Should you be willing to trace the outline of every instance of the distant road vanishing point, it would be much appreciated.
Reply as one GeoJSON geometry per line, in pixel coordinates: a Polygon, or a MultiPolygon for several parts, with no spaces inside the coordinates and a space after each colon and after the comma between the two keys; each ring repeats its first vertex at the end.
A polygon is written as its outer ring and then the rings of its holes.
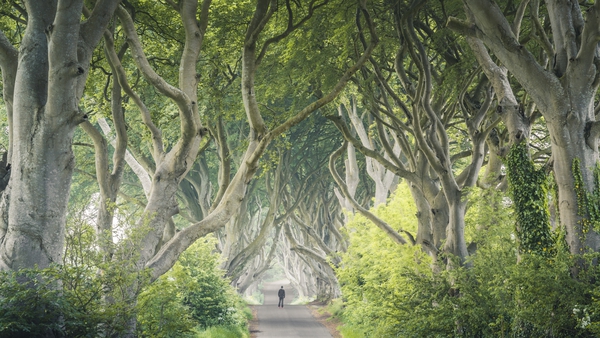
{"type": "Polygon", "coordinates": [[[258,319],[258,338],[332,338],[326,328],[313,318],[306,306],[302,305],[288,305],[294,298],[296,293],[287,281],[278,281],[280,282],[265,283],[263,288],[264,298],[264,304],[256,306],[258,319]],[[285,305],[284,308],[278,308],[278,291],[282,285],[286,291],[285,305]]]}

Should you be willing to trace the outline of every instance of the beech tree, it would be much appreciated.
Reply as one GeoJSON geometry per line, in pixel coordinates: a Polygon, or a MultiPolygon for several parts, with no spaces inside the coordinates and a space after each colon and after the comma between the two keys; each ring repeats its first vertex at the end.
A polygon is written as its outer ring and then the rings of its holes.
{"type": "MultiPolygon", "coordinates": [[[[160,74],[148,57],[143,40],[136,29],[135,5],[118,6],[116,1],[99,1],[93,11],[87,12],[80,2],[70,7],[66,2],[50,3],[46,6],[29,4],[23,11],[28,18],[27,34],[20,43],[23,55],[20,59],[6,36],[2,36],[2,70],[6,102],[12,117],[27,108],[29,120],[11,123],[13,148],[8,161],[20,176],[13,176],[3,195],[6,226],[2,226],[2,269],[17,269],[29,267],[43,267],[60,262],[69,187],[73,169],[72,138],[74,128],[88,117],[77,106],[82,95],[93,49],[104,35],[106,58],[111,68],[113,116],[107,124],[101,117],[98,121],[100,129],[86,122],[84,127],[96,145],[96,177],[101,188],[98,223],[99,233],[111,233],[114,207],[126,161],[139,177],[147,200],[138,225],[148,230],[136,247],[128,251],[135,259],[139,270],[149,268],[152,281],[167,271],[175,262],[181,253],[197,239],[224,226],[239,209],[245,199],[248,186],[259,167],[259,161],[272,141],[335,98],[354,74],[367,60],[377,43],[377,38],[364,1],[357,5],[359,16],[370,38],[362,56],[338,73],[339,81],[319,88],[309,104],[301,108],[291,107],[289,112],[267,124],[259,108],[255,83],[257,71],[273,46],[285,39],[310,19],[316,12],[335,9],[326,1],[312,1],[302,5],[287,1],[280,7],[276,1],[259,0],[251,9],[241,60],[242,101],[249,126],[249,137],[235,175],[231,175],[229,158],[222,123],[206,124],[201,121],[198,100],[198,62],[203,40],[209,26],[211,1],[182,0],[177,3],[153,4],[150,9],[165,8],[180,21],[183,48],[180,57],[178,75],[160,74]],[[220,149],[221,169],[219,190],[211,201],[202,179],[191,177],[185,181],[188,189],[194,187],[193,199],[201,200],[199,208],[190,219],[194,223],[175,233],[172,217],[179,212],[177,194],[186,195],[181,188],[187,174],[192,170],[209,134],[213,136],[220,149]],[[149,159],[141,156],[140,151],[126,151],[128,132],[121,105],[123,96],[134,104],[150,137],[149,159]],[[168,141],[154,118],[144,87],[155,91],[158,95],[150,99],[169,101],[176,107],[179,132],[170,134],[168,141]],[[28,43],[44,47],[36,52],[43,56],[48,45],[49,71],[45,71],[44,64],[29,59],[28,43]],[[34,103],[52,97],[58,98],[45,108],[52,115],[35,114],[40,111],[34,103]],[[107,146],[111,142],[115,147],[112,168],[109,164],[107,146]],[[26,165],[29,170],[48,168],[39,175],[24,175],[26,165]],[[144,78],[143,82],[132,84],[131,69],[144,78]],[[15,68],[15,94],[11,97],[11,72],[15,68]],[[288,17],[283,23],[275,20],[279,11],[288,17]],[[118,136],[114,143],[107,136],[113,128],[118,136]],[[36,124],[29,121],[45,121],[49,124],[32,129],[36,124]],[[115,19],[112,29],[106,29],[114,11],[115,19]],[[22,208],[13,213],[13,198],[22,208]],[[37,153],[41,156],[33,163],[30,157],[37,153]],[[38,215],[41,205],[50,208],[38,215]],[[78,20],[83,14],[87,18],[83,23],[78,20]],[[41,85],[48,76],[49,86],[41,85]],[[40,43],[48,35],[49,43],[40,43]],[[52,20],[56,21],[44,35],[52,20]],[[63,95],[68,91],[76,96],[63,95]],[[68,111],[64,117],[58,112],[68,111]],[[26,82],[32,89],[23,87],[26,82]]],[[[107,259],[111,259],[110,245],[104,247],[107,259]]],[[[196,167],[201,175],[204,165],[201,161],[196,167]]]]}
{"type": "Polygon", "coordinates": [[[65,216],[74,161],[71,145],[75,128],[89,117],[78,108],[88,74],[91,57],[119,2],[115,0],[99,0],[86,20],[81,20],[84,10],[82,0],[36,1],[23,1],[25,8],[15,5],[25,25],[25,33],[20,41],[11,42],[5,32],[0,32],[0,68],[2,72],[3,95],[8,116],[10,139],[7,161],[10,172],[10,179],[1,196],[0,219],[0,269],[43,268],[61,261],[64,243],[65,216]],[[18,43],[19,51],[14,46],[14,42],[18,43]]]}
{"type": "MultiPolygon", "coordinates": [[[[375,184],[374,202],[374,206],[385,203],[391,191],[393,191],[397,182],[398,178],[393,171],[386,169],[383,165],[372,158],[367,156],[365,159],[366,170],[369,177],[375,184]]],[[[377,141],[367,132],[363,121],[359,116],[356,98],[352,98],[348,104],[341,104],[338,110],[341,117],[346,112],[352,125],[352,129],[356,131],[358,138],[366,149],[373,150],[377,141]]],[[[358,183],[356,157],[353,153],[355,148],[351,145],[348,145],[348,155],[347,162],[345,166],[347,170],[346,172],[349,191],[353,197],[355,195],[351,192],[356,190],[356,186],[358,183]]],[[[399,143],[394,143],[392,153],[397,157],[400,153],[400,148],[399,143]]],[[[389,156],[384,153],[383,155],[386,160],[391,160],[389,156]]],[[[372,122],[372,120],[368,120],[367,123],[372,122]]],[[[343,200],[342,196],[338,197],[343,200]]],[[[352,210],[351,207],[347,210],[352,210]]]]}
{"type": "MultiPolygon", "coordinates": [[[[468,61],[461,51],[459,42],[444,34],[443,29],[433,30],[425,21],[444,22],[445,12],[433,5],[426,5],[424,1],[407,4],[390,4],[390,14],[383,15],[379,19],[393,21],[396,37],[385,41],[395,52],[391,55],[384,54],[371,57],[369,66],[365,68],[356,82],[363,98],[363,109],[372,116],[373,134],[377,136],[376,148],[354,137],[343,118],[332,118],[346,140],[366,156],[374,158],[389,170],[409,182],[418,211],[419,226],[417,234],[400,233],[364,210],[360,212],[365,214],[399,243],[418,243],[434,257],[441,251],[454,255],[463,263],[468,255],[466,239],[464,235],[465,217],[468,200],[465,196],[466,191],[477,184],[479,172],[483,165],[486,153],[485,141],[500,119],[491,115],[492,94],[484,85],[477,85],[477,73],[470,72],[456,83],[456,72],[467,71],[463,64],[468,61]]],[[[357,114],[351,111],[347,114],[355,121],[357,114]]]]}
{"type": "Polygon", "coordinates": [[[360,5],[362,15],[366,18],[370,32],[371,40],[360,59],[346,70],[337,83],[328,93],[302,109],[280,124],[269,130],[261,114],[256,95],[254,83],[257,69],[267,52],[270,45],[283,39],[291,33],[304,21],[308,20],[312,16],[312,12],[325,4],[312,1],[307,7],[308,13],[295,22],[290,2],[285,5],[288,12],[288,24],[284,31],[266,40],[262,45],[259,38],[278,7],[269,1],[258,1],[256,8],[247,30],[242,57],[242,95],[245,109],[250,128],[249,143],[238,170],[224,193],[223,197],[214,210],[201,221],[190,226],[179,232],[158,251],[155,256],[147,262],[146,267],[151,269],[153,278],[159,276],[170,268],[177,258],[194,240],[223,226],[237,210],[245,195],[248,183],[258,169],[258,163],[262,155],[271,141],[280,135],[299,123],[312,113],[334,99],[344,87],[351,77],[367,59],[377,43],[377,38],[364,3],[360,5]]]}
{"type": "Polygon", "coordinates": [[[480,39],[485,45],[527,92],[536,104],[547,124],[552,146],[553,169],[558,189],[558,207],[561,225],[565,227],[567,240],[571,253],[580,254],[588,248],[598,252],[600,245],[597,231],[589,226],[588,220],[594,216],[585,199],[578,197],[595,191],[594,170],[598,163],[598,123],[596,117],[595,100],[598,88],[599,68],[597,60],[600,12],[600,4],[586,5],[562,1],[556,2],[527,1],[534,39],[527,39],[528,43],[523,43],[518,39],[520,24],[513,28],[497,3],[491,1],[465,0],[464,4],[468,20],[453,19],[448,23],[462,34],[480,39]],[[581,187],[575,178],[581,174],[581,187]],[[541,25],[542,21],[549,21],[550,26],[541,25]],[[543,52],[533,54],[531,49],[537,49],[543,52]]]}
{"type": "Polygon", "coordinates": [[[267,165],[263,166],[258,178],[252,181],[248,195],[239,215],[234,216],[219,234],[223,236],[222,253],[226,260],[223,266],[241,293],[249,287],[260,282],[262,274],[290,253],[282,253],[281,250],[292,250],[303,259],[319,262],[300,270],[309,275],[302,277],[310,280],[311,276],[319,275],[322,282],[332,286],[333,290],[338,289],[328,262],[335,264],[340,263],[336,251],[345,249],[345,241],[338,228],[341,224],[340,205],[333,196],[329,176],[324,168],[327,158],[326,154],[330,152],[333,145],[330,141],[336,134],[332,126],[324,123],[324,117],[313,116],[302,125],[291,129],[289,133],[277,143],[277,152],[273,151],[268,153],[265,158],[267,165]],[[317,266],[320,271],[328,271],[328,275],[322,275],[310,269],[317,266]]]}

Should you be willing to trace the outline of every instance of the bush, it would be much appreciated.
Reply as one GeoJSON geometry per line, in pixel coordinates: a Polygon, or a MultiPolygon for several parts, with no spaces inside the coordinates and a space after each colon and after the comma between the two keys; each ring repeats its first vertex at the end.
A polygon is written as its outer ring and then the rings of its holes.
{"type": "MultiPolygon", "coordinates": [[[[394,336],[398,330],[394,328],[402,325],[402,312],[396,308],[403,303],[397,300],[410,297],[412,282],[404,269],[414,269],[417,276],[421,275],[431,277],[431,260],[417,246],[397,245],[385,233],[361,216],[356,216],[347,226],[350,245],[347,252],[342,255],[342,263],[336,271],[343,295],[344,307],[342,318],[352,331],[368,333],[369,337],[379,337],[394,336]]],[[[414,233],[416,229],[415,208],[404,199],[397,198],[390,200],[390,206],[379,208],[376,212],[395,228],[401,228],[414,233]]],[[[395,196],[401,196],[406,193],[407,185],[400,185],[395,196]]]]}
{"type": "Polygon", "coordinates": [[[238,326],[234,326],[228,325],[230,326],[219,326],[207,328],[207,329],[202,331],[197,334],[196,338],[246,338],[250,336],[249,331],[245,328],[238,326]]]}
{"type": "Polygon", "coordinates": [[[132,318],[133,308],[131,299],[127,302],[122,298],[114,297],[112,302],[105,302],[106,288],[116,285],[84,267],[60,266],[53,266],[46,269],[24,269],[17,272],[0,272],[0,337],[30,337],[51,335],[57,337],[96,337],[122,333],[126,330],[128,321],[132,318]]]}
{"type": "Polygon", "coordinates": [[[223,327],[238,327],[242,329],[246,327],[247,320],[253,316],[241,298],[223,277],[223,272],[217,268],[219,255],[212,252],[216,243],[216,239],[210,236],[197,242],[181,255],[180,259],[169,272],[162,276],[138,296],[138,335],[146,337],[184,337],[193,335],[195,327],[206,329],[214,326],[223,327]]]}
{"type": "MultiPolygon", "coordinates": [[[[599,270],[592,262],[598,262],[598,255],[574,259],[560,240],[555,240],[553,255],[523,254],[519,256],[511,215],[502,208],[492,206],[503,206],[503,195],[474,197],[467,219],[467,236],[478,244],[478,251],[469,258],[468,267],[458,267],[434,273],[431,259],[423,254],[419,247],[396,245],[377,228],[361,217],[357,217],[347,225],[350,245],[337,272],[342,289],[344,304],[341,317],[346,324],[343,328],[344,336],[385,337],[596,337],[600,330],[600,279],[599,270]],[[577,278],[573,278],[573,266],[587,267],[580,269],[577,278]]],[[[388,222],[413,231],[406,214],[413,215],[414,211],[399,204],[400,192],[391,202],[390,206],[377,210],[388,222]]]]}
{"type": "Polygon", "coordinates": [[[40,275],[38,271],[24,270],[18,275],[13,272],[0,272],[0,295],[1,299],[0,308],[0,336],[7,337],[43,336],[48,333],[60,336],[65,336],[65,323],[59,323],[57,315],[61,313],[64,306],[64,298],[53,284],[54,280],[46,276],[55,274],[51,269],[47,269],[40,275]],[[20,279],[29,279],[31,283],[23,283],[20,279]]]}
{"type": "Polygon", "coordinates": [[[174,278],[163,278],[163,276],[146,288],[138,297],[138,305],[137,324],[138,336],[143,337],[169,338],[172,337],[193,337],[197,322],[192,318],[189,307],[184,305],[181,293],[181,287],[174,278]]]}
{"type": "Polygon", "coordinates": [[[0,337],[26,337],[50,335],[58,337],[95,337],[117,335],[125,331],[130,321],[134,318],[135,292],[124,292],[130,285],[143,283],[144,275],[134,271],[132,261],[122,260],[118,262],[104,263],[101,255],[94,249],[95,231],[90,225],[83,222],[69,223],[66,236],[66,250],[64,256],[64,264],[51,266],[45,269],[23,269],[16,272],[0,272],[0,337]]]}
{"type": "MultiPolygon", "coordinates": [[[[222,276],[223,272],[216,268],[219,256],[212,252],[216,241],[212,236],[195,244],[183,254],[180,260],[168,273],[148,286],[146,272],[137,272],[134,266],[135,257],[129,260],[112,260],[106,263],[103,256],[95,249],[95,230],[83,222],[68,229],[64,264],[52,266],[46,269],[24,269],[17,272],[0,272],[0,337],[32,337],[43,336],[66,337],[107,337],[120,336],[129,330],[131,321],[137,319],[137,332],[140,337],[195,337],[201,328],[218,325],[227,327],[225,331],[244,332],[247,320],[253,316],[246,305],[222,276]]],[[[121,248],[115,247],[115,255],[127,256],[120,252],[121,248]]]]}

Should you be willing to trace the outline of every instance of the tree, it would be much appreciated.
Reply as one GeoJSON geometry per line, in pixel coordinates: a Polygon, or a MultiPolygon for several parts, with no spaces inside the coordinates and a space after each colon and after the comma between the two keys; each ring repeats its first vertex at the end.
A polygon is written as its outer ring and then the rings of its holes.
{"type": "Polygon", "coordinates": [[[546,121],[552,142],[553,167],[558,189],[558,205],[561,223],[566,229],[566,239],[573,254],[581,254],[588,248],[598,252],[600,244],[596,230],[585,228],[586,221],[591,215],[586,205],[576,198],[583,188],[588,194],[596,189],[592,171],[598,162],[598,125],[594,103],[599,83],[598,76],[599,69],[596,56],[598,46],[600,5],[595,4],[588,7],[584,18],[583,11],[578,3],[556,2],[546,2],[544,7],[539,1],[533,1],[529,4],[533,38],[522,44],[517,37],[520,30],[513,30],[499,6],[488,1],[468,0],[464,2],[468,21],[452,20],[462,34],[480,39],[510,72],[532,98],[546,121]],[[583,187],[576,186],[575,176],[580,169],[583,187]],[[547,28],[540,24],[544,18],[551,23],[547,28]],[[541,57],[537,59],[531,50],[539,50],[541,57]],[[578,167],[573,166],[576,160],[581,162],[578,167]],[[540,12],[542,6],[546,11],[540,12]]]}
{"type": "MultiPolygon", "coordinates": [[[[391,3],[388,11],[378,19],[393,21],[396,35],[394,39],[386,40],[386,46],[392,46],[393,54],[383,54],[372,57],[356,82],[364,101],[364,109],[372,116],[373,134],[377,135],[377,150],[354,138],[342,118],[332,118],[348,142],[352,143],[357,150],[378,161],[401,178],[410,182],[411,190],[417,206],[420,226],[416,235],[416,243],[422,245],[434,257],[440,250],[458,257],[463,263],[468,255],[464,229],[464,219],[468,201],[465,197],[466,191],[477,184],[479,172],[483,165],[486,153],[485,141],[500,119],[488,113],[492,103],[492,94],[484,85],[477,85],[477,73],[465,67],[469,60],[462,54],[459,42],[446,35],[443,29],[433,29],[427,24],[428,20],[440,23],[444,22],[445,10],[422,2],[415,2],[407,5],[391,3]],[[458,79],[456,74],[468,70],[468,76],[458,79]]],[[[395,237],[394,232],[388,228],[387,232],[395,237]]]]}
{"type": "MultiPolygon", "coordinates": [[[[244,196],[247,184],[256,171],[258,161],[269,143],[284,132],[333,99],[376,45],[376,36],[357,65],[351,66],[329,93],[318,99],[278,126],[269,131],[260,114],[254,92],[255,74],[268,49],[291,34],[328,3],[313,1],[302,7],[286,2],[285,9],[288,19],[281,32],[263,40],[263,36],[277,31],[277,24],[271,20],[280,7],[271,1],[258,1],[245,38],[242,77],[244,102],[251,129],[251,137],[243,162],[219,204],[198,223],[190,227],[164,246],[164,250],[155,256],[166,226],[177,211],[175,196],[179,184],[190,170],[199,152],[201,139],[206,133],[198,113],[196,65],[208,22],[209,1],[204,1],[200,7],[196,1],[168,2],[181,19],[184,43],[177,86],[170,85],[166,79],[158,75],[151,65],[135,28],[135,23],[125,7],[117,7],[117,1],[100,1],[91,13],[85,11],[82,2],[57,1],[42,5],[26,2],[26,8],[17,8],[28,21],[20,56],[2,34],[2,68],[6,107],[12,108],[9,116],[20,116],[11,126],[13,147],[8,162],[19,176],[13,176],[4,194],[6,212],[6,226],[2,227],[3,268],[15,268],[38,265],[42,267],[58,260],[64,231],[64,218],[72,168],[71,142],[74,128],[88,117],[76,107],[82,94],[93,51],[104,33],[106,40],[106,52],[116,80],[114,104],[118,104],[119,86],[137,106],[152,137],[153,150],[152,185],[143,217],[150,229],[140,248],[140,269],[146,265],[155,269],[154,279],[171,266],[180,252],[197,238],[224,225],[244,196]],[[106,28],[113,12],[115,12],[138,70],[149,84],[178,107],[180,127],[179,140],[167,148],[143,98],[131,88],[123,63],[125,46],[118,55],[113,43],[114,37],[106,28]],[[44,174],[34,175],[26,173],[31,164],[43,169],[44,174]],[[30,250],[38,238],[42,239],[41,249],[30,250]],[[83,22],[78,19],[83,13],[89,18],[83,22]],[[33,232],[21,230],[30,226],[33,232]],[[68,91],[75,96],[64,95],[68,91]],[[30,44],[36,48],[27,49],[30,44]],[[46,189],[33,189],[40,186],[46,189]]],[[[119,147],[116,170],[122,166],[123,145],[119,147]]],[[[105,160],[96,176],[105,177],[107,167],[105,160]]],[[[123,122],[115,118],[112,122],[117,130],[122,130],[123,122]]],[[[114,201],[116,193],[112,192],[102,200],[114,201]]],[[[119,186],[116,174],[113,186],[119,186]]],[[[106,154],[106,150],[99,150],[98,154],[106,154]]],[[[102,143],[97,132],[94,137],[102,143]]]]}
{"type": "Polygon", "coordinates": [[[3,77],[4,99],[9,117],[9,126],[11,138],[8,159],[11,175],[8,185],[2,193],[0,237],[0,269],[43,268],[61,261],[64,242],[66,210],[74,161],[71,145],[75,128],[89,117],[77,107],[84,89],[93,50],[100,40],[119,1],[113,0],[99,0],[87,19],[82,22],[83,0],[42,2],[24,1],[25,8],[17,7],[27,22],[23,38],[19,43],[19,52],[14,48],[4,33],[0,34],[0,66],[3,77]]]}
{"type": "Polygon", "coordinates": [[[283,32],[265,40],[261,46],[261,34],[265,33],[266,25],[273,16],[278,7],[272,2],[262,0],[257,3],[256,8],[246,32],[242,60],[242,95],[250,131],[247,148],[237,172],[226,189],[221,200],[214,210],[201,221],[191,225],[178,233],[160,249],[154,257],[147,262],[146,267],[151,268],[153,279],[161,275],[172,265],[181,252],[197,239],[224,226],[239,207],[246,193],[248,183],[258,169],[258,162],[271,141],[302,121],[312,113],[331,101],[339,94],[351,77],[366,61],[378,41],[370,21],[369,13],[366,9],[364,3],[359,4],[360,10],[368,24],[371,40],[356,63],[348,68],[329,92],[298,111],[286,120],[269,129],[265,123],[258,104],[254,83],[257,69],[267,52],[269,46],[285,38],[305,21],[309,19],[314,11],[326,3],[310,2],[307,8],[307,13],[299,21],[295,22],[291,3],[286,2],[286,8],[288,12],[288,23],[283,32]]]}

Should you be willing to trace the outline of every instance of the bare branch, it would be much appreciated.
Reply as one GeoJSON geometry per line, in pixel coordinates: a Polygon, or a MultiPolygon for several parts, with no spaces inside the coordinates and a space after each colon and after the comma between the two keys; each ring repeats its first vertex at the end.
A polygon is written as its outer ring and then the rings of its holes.
{"type": "Polygon", "coordinates": [[[164,155],[164,147],[162,139],[162,134],[161,132],[152,121],[150,112],[137,93],[133,91],[128,82],[125,71],[115,51],[113,37],[106,31],[105,40],[106,45],[105,52],[118,81],[123,90],[131,97],[140,110],[144,124],[145,124],[151,133],[153,144],[153,156],[156,162],[164,155]]]}
{"type": "MultiPolygon", "coordinates": [[[[338,186],[341,190],[343,194],[353,207],[387,234],[394,241],[399,244],[407,244],[407,241],[403,237],[384,221],[379,218],[369,211],[361,206],[350,194],[346,185],[342,180],[335,167],[335,162],[345,150],[347,146],[347,142],[344,142],[344,144],[330,156],[329,167],[331,173],[338,186]]],[[[410,236],[412,244],[415,244],[414,238],[410,236]]]]}
{"type": "Polygon", "coordinates": [[[290,250],[300,253],[309,257],[324,265],[325,266],[329,266],[327,259],[323,256],[315,251],[305,246],[300,244],[295,238],[293,234],[289,225],[289,222],[285,222],[284,226],[285,232],[286,237],[290,243],[290,250]]]}
{"type": "Polygon", "coordinates": [[[152,69],[143,50],[143,48],[138,36],[132,19],[128,12],[123,8],[119,7],[116,12],[122,24],[134,57],[134,61],[146,80],[150,82],[159,92],[173,100],[178,106],[181,111],[190,111],[192,104],[194,104],[184,92],[168,83],[152,69]]]}
{"type": "Polygon", "coordinates": [[[81,124],[82,129],[92,138],[94,145],[95,163],[97,179],[98,183],[103,190],[109,190],[109,182],[107,170],[108,166],[108,150],[106,139],[102,135],[89,121],[85,121],[85,122],[81,124]]]}
{"type": "Polygon", "coordinates": [[[220,202],[231,180],[230,176],[231,174],[231,160],[224,127],[222,116],[219,116],[214,137],[218,152],[220,164],[218,177],[219,189],[216,195],[209,212],[211,212],[220,202]]]}
{"type": "MultiPolygon", "coordinates": [[[[121,0],[97,0],[95,4],[94,8],[86,21],[81,25],[81,33],[83,41],[87,44],[87,48],[92,49],[96,46],[102,37],[104,32],[108,25],[117,7],[121,0]]],[[[79,20],[79,14],[74,18],[79,20]]]]}
{"type": "Polygon", "coordinates": [[[343,136],[346,141],[351,143],[356,149],[366,156],[371,157],[378,161],[380,163],[387,169],[395,173],[395,174],[412,182],[416,182],[419,180],[414,173],[406,170],[402,168],[398,167],[389,161],[377,152],[366,147],[358,140],[354,137],[348,128],[342,120],[339,117],[329,116],[327,118],[331,120],[342,133],[343,136]]]}
{"type": "MultiPolygon", "coordinates": [[[[586,22],[581,37],[581,46],[576,58],[581,61],[576,66],[582,76],[587,75],[594,64],[594,61],[597,56],[598,44],[600,41],[600,5],[596,2],[593,7],[587,11],[586,22]]],[[[598,73],[600,70],[594,70],[598,73]]]]}
{"type": "Polygon", "coordinates": [[[548,111],[548,107],[549,103],[546,97],[546,88],[557,87],[561,86],[558,79],[539,65],[531,53],[523,46],[521,46],[513,33],[511,28],[498,6],[485,0],[464,0],[468,9],[473,15],[477,29],[477,36],[484,41],[486,45],[492,49],[497,57],[501,60],[502,64],[510,70],[512,75],[519,81],[540,107],[541,111],[548,111]]]}
{"type": "Polygon", "coordinates": [[[520,2],[519,6],[515,15],[515,18],[512,25],[513,35],[514,33],[518,40],[519,37],[520,31],[522,21],[525,14],[525,11],[529,2],[529,0],[525,0],[520,2]]]}
{"type": "MultiPolygon", "coordinates": [[[[136,175],[140,181],[146,197],[149,195],[151,187],[151,179],[149,174],[146,168],[140,164],[136,158],[131,154],[129,150],[126,150],[125,155],[125,160],[132,170],[136,175]]],[[[110,128],[105,120],[102,118],[97,120],[104,134],[107,136],[110,134],[110,128]]],[[[111,144],[116,147],[116,141],[111,139],[111,144]]]]}

